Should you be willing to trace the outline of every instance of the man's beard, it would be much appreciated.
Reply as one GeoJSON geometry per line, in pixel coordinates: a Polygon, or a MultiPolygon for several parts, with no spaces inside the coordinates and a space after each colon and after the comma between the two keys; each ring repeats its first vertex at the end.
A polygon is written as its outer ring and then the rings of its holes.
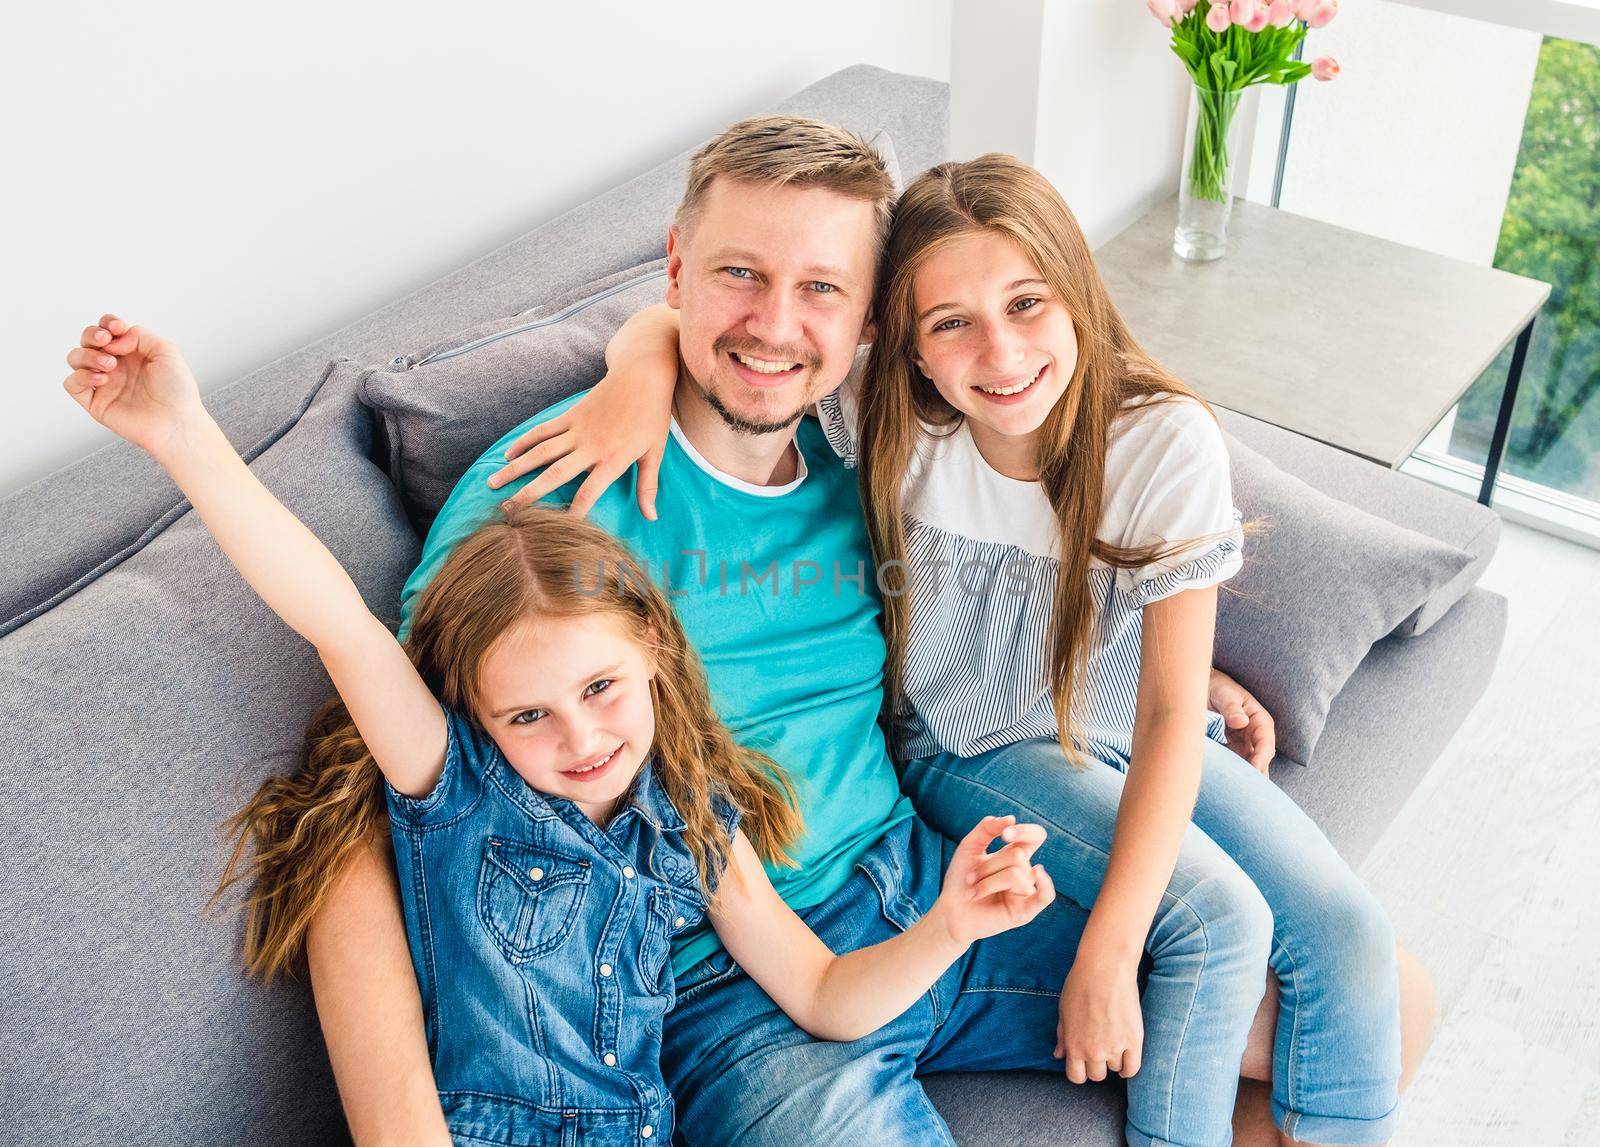
{"type": "MultiPolygon", "coordinates": [[[[710,407],[719,415],[727,426],[738,433],[754,436],[772,434],[789,429],[803,417],[810,402],[804,402],[791,413],[781,418],[758,421],[743,417],[733,412],[708,385],[690,377],[692,382],[710,407]]],[[[726,356],[736,353],[750,354],[778,361],[791,361],[816,371],[820,364],[818,356],[803,345],[773,348],[748,339],[724,333],[713,342],[713,354],[719,362],[726,356]]]]}
{"type": "Polygon", "coordinates": [[[707,403],[723,420],[727,426],[739,433],[754,436],[770,434],[785,430],[797,423],[804,415],[806,407],[802,406],[786,417],[777,421],[755,421],[741,417],[729,410],[716,394],[706,387],[701,386],[700,390],[707,403]]]}

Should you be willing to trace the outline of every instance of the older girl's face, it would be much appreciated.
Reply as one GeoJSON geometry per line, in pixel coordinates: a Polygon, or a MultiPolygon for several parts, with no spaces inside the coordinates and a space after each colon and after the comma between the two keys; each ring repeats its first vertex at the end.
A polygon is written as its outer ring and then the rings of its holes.
{"type": "Polygon", "coordinates": [[[572,799],[590,819],[603,823],[626,793],[651,749],[654,738],[654,706],[649,686],[655,671],[644,647],[616,620],[601,614],[576,617],[529,619],[509,630],[488,654],[481,668],[479,721],[520,776],[538,792],[572,799]]]}
{"type": "Polygon", "coordinates": [[[968,418],[976,443],[993,465],[999,456],[1014,457],[1031,450],[1036,433],[1070,381],[1077,361],[1078,345],[1071,317],[1022,248],[1005,235],[985,229],[952,241],[927,259],[916,274],[912,288],[916,320],[915,362],[946,401],[968,418]]]}

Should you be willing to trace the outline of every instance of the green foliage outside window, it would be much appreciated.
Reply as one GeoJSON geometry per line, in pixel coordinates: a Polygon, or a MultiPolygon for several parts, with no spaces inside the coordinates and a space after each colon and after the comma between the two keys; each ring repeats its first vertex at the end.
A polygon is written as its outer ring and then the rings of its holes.
{"type": "MultiPolygon", "coordinates": [[[[1552,293],[1537,321],[1508,442],[1503,471],[1600,503],[1600,47],[1547,37],[1543,42],[1525,120],[1520,149],[1496,251],[1494,266],[1552,284],[1552,293]]],[[[1508,348],[1463,397],[1452,434],[1450,454],[1481,463],[1485,456],[1511,354],[1508,348]]]]}

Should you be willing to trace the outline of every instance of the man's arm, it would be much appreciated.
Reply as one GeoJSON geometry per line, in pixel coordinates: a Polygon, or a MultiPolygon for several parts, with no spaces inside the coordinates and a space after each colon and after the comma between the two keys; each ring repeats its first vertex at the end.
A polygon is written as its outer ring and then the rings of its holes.
{"type": "Polygon", "coordinates": [[[1271,715],[1248,690],[1220,669],[1212,667],[1209,678],[1207,707],[1225,717],[1228,746],[1264,775],[1269,775],[1269,767],[1276,753],[1275,724],[1271,715]]]}
{"type": "Polygon", "coordinates": [[[436,1090],[426,1043],[420,995],[409,953],[389,844],[385,837],[359,852],[308,929],[307,955],[316,1007],[347,1121],[357,1147],[451,1143],[436,1090]]]}

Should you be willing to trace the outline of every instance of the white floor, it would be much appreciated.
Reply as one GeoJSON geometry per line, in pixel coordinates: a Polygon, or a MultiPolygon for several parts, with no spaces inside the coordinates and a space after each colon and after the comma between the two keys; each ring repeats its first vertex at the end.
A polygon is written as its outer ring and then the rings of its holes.
{"type": "Polygon", "coordinates": [[[1436,978],[1441,1016],[1432,1049],[1406,1097],[1395,1147],[1600,1147],[1600,552],[1509,523],[1483,584],[1510,598],[1507,641],[1485,696],[1360,870],[1390,911],[1402,943],[1418,954],[1436,978]]]}

